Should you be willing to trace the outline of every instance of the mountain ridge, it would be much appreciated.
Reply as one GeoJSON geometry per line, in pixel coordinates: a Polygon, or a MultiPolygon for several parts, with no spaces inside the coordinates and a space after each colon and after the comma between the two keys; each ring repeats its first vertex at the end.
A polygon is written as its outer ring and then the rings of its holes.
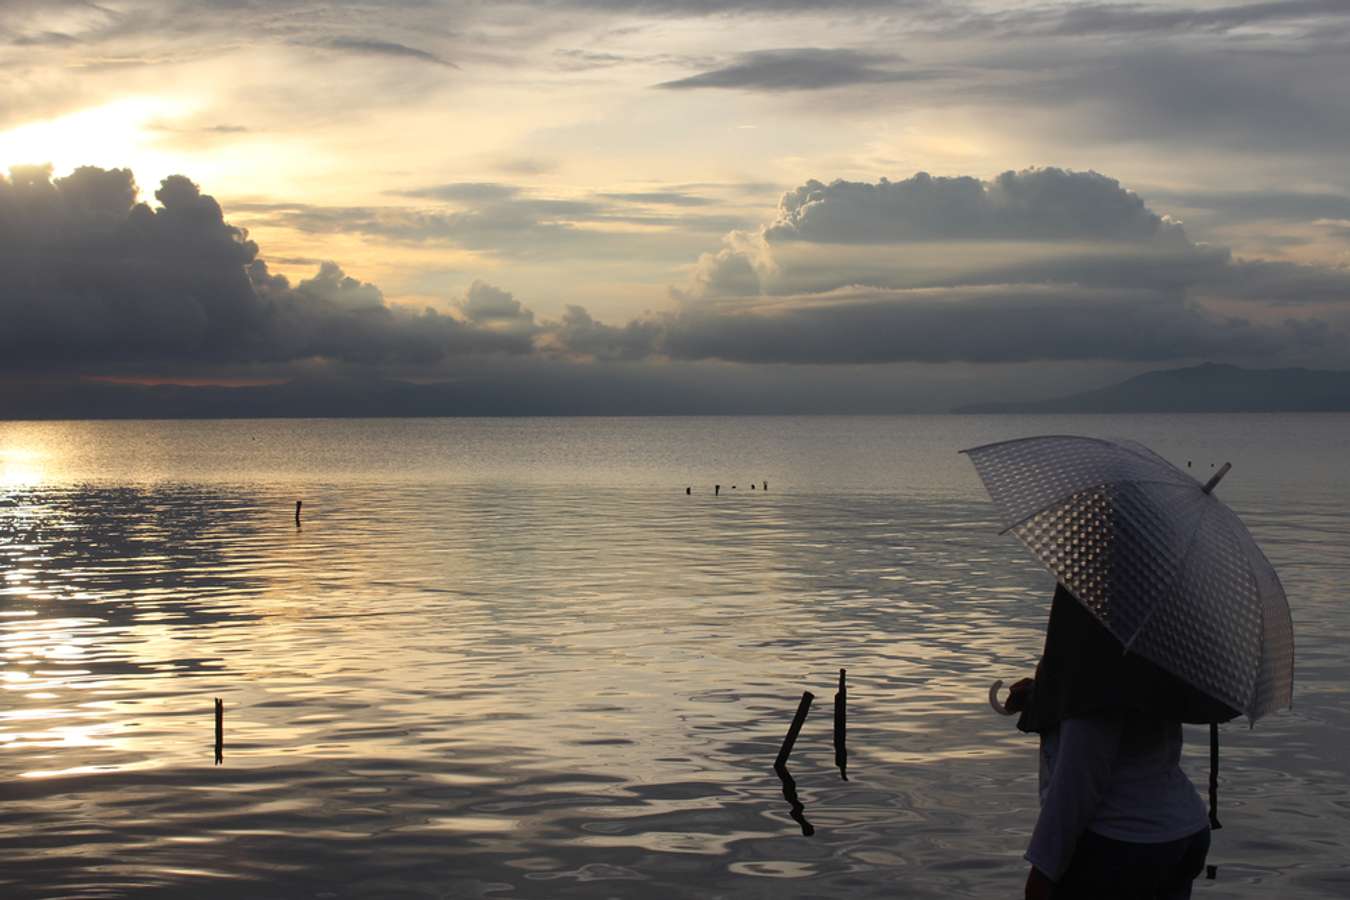
{"type": "Polygon", "coordinates": [[[1350,371],[1322,370],[1302,368],[1256,369],[1207,362],[1196,366],[1148,372],[1107,387],[1034,401],[981,403],[959,406],[952,411],[965,414],[1032,413],[1279,412],[1350,411],[1350,371]]]}

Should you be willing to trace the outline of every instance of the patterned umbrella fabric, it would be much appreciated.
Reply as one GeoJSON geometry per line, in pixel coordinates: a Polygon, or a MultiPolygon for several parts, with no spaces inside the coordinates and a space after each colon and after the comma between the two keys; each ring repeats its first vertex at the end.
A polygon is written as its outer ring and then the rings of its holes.
{"type": "Polygon", "coordinates": [[[1278,576],[1239,518],[1211,492],[1221,474],[1205,486],[1139,443],[1072,436],[1042,436],[990,444],[966,450],[1006,525],[1125,646],[1252,720],[1291,704],[1294,654],[1291,613],[1278,576]]]}

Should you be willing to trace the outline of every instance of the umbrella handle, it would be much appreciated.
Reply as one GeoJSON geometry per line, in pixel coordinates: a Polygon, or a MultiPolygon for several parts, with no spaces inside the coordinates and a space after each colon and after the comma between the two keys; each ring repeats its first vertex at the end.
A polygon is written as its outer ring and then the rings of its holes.
{"type": "Polygon", "coordinates": [[[1003,685],[1003,681],[1000,679],[994,681],[989,689],[988,696],[991,707],[1000,714],[1006,716],[1013,716],[1019,713],[1008,710],[1004,704],[999,701],[998,694],[1003,685]]]}

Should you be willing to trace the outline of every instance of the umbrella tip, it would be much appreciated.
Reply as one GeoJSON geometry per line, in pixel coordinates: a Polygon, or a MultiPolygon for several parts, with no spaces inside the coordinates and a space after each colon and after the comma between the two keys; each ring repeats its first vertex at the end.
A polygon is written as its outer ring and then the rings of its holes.
{"type": "Polygon", "coordinates": [[[1225,476],[1232,467],[1231,462],[1226,462],[1209,480],[1203,487],[1203,492],[1207,494],[1211,493],[1220,480],[1225,476]]]}

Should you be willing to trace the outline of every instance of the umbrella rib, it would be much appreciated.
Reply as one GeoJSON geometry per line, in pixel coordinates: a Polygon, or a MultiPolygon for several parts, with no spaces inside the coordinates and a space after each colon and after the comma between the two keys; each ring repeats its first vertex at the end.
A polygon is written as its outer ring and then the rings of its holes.
{"type": "Polygon", "coordinates": [[[1029,514],[1002,529],[998,534],[1003,535],[1025,524],[1037,516],[1056,506],[1064,503],[1073,497],[1086,491],[1117,483],[1142,484],[1154,484],[1176,488],[1189,489],[1193,485],[1180,483],[1174,481],[1155,479],[1118,479],[1098,482],[1085,486],[1045,504],[1029,514]]]}
{"type": "Polygon", "coordinates": [[[1124,451],[1135,457],[1151,464],[1161,462],[1179,475],[1191,480],[1195,480],[1174,464],[1152,451],[1142,452],[1129,442],[1120,442],[1086,435],[1052,434],[1009,439],[959,450],[958,453],[967,455],[981,451],[1012,444],[1052,439],[1071,440],[1079,440],[1103,445],[1124,451]]]}
{"type": "MultiPolygon", "coordinates": [[[[1249,728],[1253,727],[1256,719],[1252,712],[1257,712],[1254,705],[1261,699],[1259,694],[1261,675],[1264,669],[1264,654],[1261,647],[1257,649],[1258,663],[1252,685],[1249,691],[1246,707],[1243,711],[1248,716],[1249,728]]],[[[1243,554],[1242,559],[1248,577],[1252,582],[1255,594],[1260,598],[1259,580],[1256,575],[1251,559],[1248,554],[1243,554]]],[[[1261,643],[1264,643],[1266,631],[1265,626],[1266,611],[1264,602],[1259,602],[1258,607],[1262,621],[1261,636],[1261,643]]]]}
{"type": "Polygon", "coordinates": [[[1169,603],[1174,598],[1178,591],[1178,585],[1182,578],[1186,569],[1186,565],[1197,543],[1205,520],[1215,507],[1211,505],[1204,508],[1189,539],[1186,551],[1181,560],[1174,578],[1165,595],[1166,600],[1152,608],[1130,638],[1124,645],[1125,652],[1129,652],[1146,627],[1151,624],[1155,614],[1165,603],[1169,603]]]}
{"type": "Polygon", "coordinates": [[[1008,525],[999,532],[1001,536],[1025,524],[1037,516],[1053,508],[1066,502],[1075,496],[1086,491],[1103,487],[1113,482],[1103,481],[1080,488],[1067,495],[1061,496],[1042,506],[1020,519],[1008,525]]]}
{"type": "MultiPolygon", "coordinates": [[[[1248,575],[1257,586],[1261,583],[1257,576],[1252,552],[1266,565],[1280,590],[1281,595],[1285,595],[1284,588],[1275,569],[1251,534],[1244,528],[1238,539],[1249,543],[1248,553],[1243,554],[1243,560],[1248,575]]],[[[1292,696],[1295,654],[1294,649],[1295,636],[1291,620],[1288,626],[1288,639],[1290,643],[1290,653],[1288,677],[1289,681],[1289,708],[1292,708],[1292,696]]],[[[1252,711],[1244,710],[1249,720],[1249,727],[1253,727],[1257,718],[1265,714],[1269,710],[1261,709],[1254,711],[1258,714],[1253,716],[1252,711]]],[[[1266,630],[1267,605],[1263,602],[1259,605],[1262,621],[1263,644],[1266,630]]],[[[1258,674],[1265,669],[1264,657],[1258,667],[1258,674]]],[[[1258,699],[1255,684],[1253,690],[1253,702],[1258,699]]]]}
{"type": "Polygon", "coordinates": [[[1001,441],[996,441],[957,451],[961,454],[970,454],[976,452],[1006,445],[1051,439],[1058,439],[1081,440],[1109,446],[1120,446],[1106,439],[1083,435],[1063,434],[1050,434],[1008,439],[1001,441]]]}

